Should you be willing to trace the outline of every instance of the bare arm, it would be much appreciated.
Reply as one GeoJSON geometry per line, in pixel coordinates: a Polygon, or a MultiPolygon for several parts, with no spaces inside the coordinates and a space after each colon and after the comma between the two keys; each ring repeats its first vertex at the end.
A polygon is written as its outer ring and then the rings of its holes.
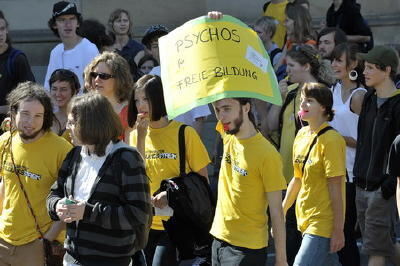
{"type": "Polygon", "coordinates": [[[3,208],[4,194],[4,180],[3,182],[2,178],[0,178],[0,215],[1,213],[3,208]]]}
{"type": "Polygon", "coordinates": [[[333,230],[331,238],[330,248],[330,252],[333,253],[338,251],[342,249],[344,245],[344,212],[343,208],[342,185],[342,181],[345,176],[337,176],[328,178],[328,187],[333,213],[333,230]]]}
{"type": "Polygon", "coordinates": [[[267,192],[266,195],[269,203],[269,207],[271,219],[273,233],[276,256],[276,260],[275,265],[287,265],[286,246],[286,236],[285,225],[282,207],[282,190],[277,190],[279,191],[267,192]]]}
{"type": "Polygon", "coordinates": [[[134,58],[134,62],[135,62],[137,66],[141,58],[145,55],[145,51],[143,50],[141,51],[139,51],[134,58]]]}
{"type": "Polygon", "coordinates": [[[301,180],[298,178],[293,177],[291,181],[288,186],[287,190],[286,195],[282,203],[283,211],[285,216],[286,216],[287,210],[292,206],[296,199],[301,187],[301,180]]]}
{"type": "Polygon", "coordinates": [[[400,177],[398,177],[397,184],[397,195],[396,193],[397,201],[397,205],[399,217],[400,217],[400,177]]]}
{"type": "Polygon", "coordinates": [[[206,177],[206,178],[209,184],[208,172],[207,167],[206,165],[205,167],[201,169],[198,171],[196,172],[200,175],[206,177]]]}
{"type": "Polygon", "coordinates": [[[360,115],[362,107],[362,105],[366,91],[358,90],[360,91],[355,92],[351,99],[351,109],[355,114],[360,115]]]}
{"type": "Polygon", "coordinates": [[[354,138],[346,136],[343,136],[344,140],[345,140],[346,146],[354,148],[356,148],[357,141],[354,138]]]}
{"type": "Polygon", "coordinates": [[[60,221],[54,221],[49,230],[44,234],[44,238],[45,238],[50,241],[51,241],[55,240],[62,230],[66,228],[66,224],[64,222],[60,221]]]}

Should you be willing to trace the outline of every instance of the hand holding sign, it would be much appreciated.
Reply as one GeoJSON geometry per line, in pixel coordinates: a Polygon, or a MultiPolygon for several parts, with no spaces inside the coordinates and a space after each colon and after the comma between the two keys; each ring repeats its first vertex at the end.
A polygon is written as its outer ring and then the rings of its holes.
{"type": "Polygon", "coordinates": [[[256,98],[276,104],[281,105],[281,97],[276,78],[267,53],[256,33],[240,21],[230,16],[224,15],[222,19],[218,20],[201,17],[190,21],[159,39],[162,77],[165,101],[169,118],[171,119],[195,107],[213,102],[220,99],[234,97],[243,97],[256,98]]]}

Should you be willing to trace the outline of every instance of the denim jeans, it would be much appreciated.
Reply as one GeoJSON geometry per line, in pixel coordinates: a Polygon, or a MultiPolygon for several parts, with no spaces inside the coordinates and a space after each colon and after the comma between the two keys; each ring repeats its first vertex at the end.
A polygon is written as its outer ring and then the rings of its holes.
{"type": "Polygon", "coordinates": [[[330,238],[323,237],[309,234],[304,234],[299,251],[295,259],[294,266],[335,266],[340,265],[337,254],[335,253],[329,253],[330,247],[330,238]]]}
{"type": "Polygon", "coordinates": [[[151,229],[149,233],[149,237],[147,245],[144,250],[146,257],[147,265],[158,266],[174,266],[179,264],[176,258],[176,248],[171,242],[166,231],[156,230],[151,229]]]}
{"type": "Polygon", "coordinates": [[[228,243],[224,241],[218,239],[214,239],[212,246],[212,266],[245,266],[249,265],[254,266],[266,266],[267,256],[266,247],[259,249],[250,249],[242,247],[235,246],[228,243]]]}

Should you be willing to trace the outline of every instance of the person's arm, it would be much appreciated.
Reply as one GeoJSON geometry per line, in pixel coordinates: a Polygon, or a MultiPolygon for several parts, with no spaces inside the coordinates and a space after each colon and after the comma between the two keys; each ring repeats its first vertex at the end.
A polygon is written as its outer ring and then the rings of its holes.
{"type": "Polygon", "coordinates": [[[400,217],[400,177],[396,178],[398,179],[397,182],[397,196],[396,194],[397,200],[397,205],[399,217],[400,217]]]}
{"type": "MultiPolygon", "coordinates": [[[[366,91],[362,90],[357,90],[353,95],[351,99],[351,109],[355,114],[360,115],[364,98],[366,91]]],[[[359,73],[360,76],[363,73],[359,73]]]]}
{"type": "Polygon", "coordinates": [[[203,168],[196,172],[200,175],[203,176],[207,179],[208,184],[209,182],[208,173],[207,166],[203,168]]]}
{"type": "Polygon", "coordinates": [[[136,54],[134,58],[134,62],[135,62],[137,66],[140,60],[145,54],[145,50],[142,50],[140,51],[136,54]]]}
{"type": "Polygon", "coordinates": [[[71,166],[73,163],[72,161],[74,156],[74,152],[80,152],[76,150],[78,148],[73,148],[67,155],[60,168],[58,174],[58,178],[51,188],[48,196],[46,202],[47,209],[50,217],[53,221],[57,221],[62,220],[65,218],[63,214],[67,210],[61,204],[60,200],[66,197],[64,187],[66,183],[67,178],[70,172],[71,166]]]}
{"type": "Polygon", "coordinates": [[[283,212],[286,217],[287,210],[292,206],[296,199],[301,187],[301,180],[298,178],[293,177],[290,183],[289,183],[285,197],[282,203],[283,212]]]}
{"type": "Polygon", "coordinates": [[[269,136],[270,133],[278,128],[279,118],[279,112],[277,116],[275,112],[271,112],[272,104],[258,99],[254,99],[254,103],[255,109],[260,118],[260,128],[261,132],[265,137],[269,136]]]}
{"type": "Polygon", "coordinates": [[[56,239],[59,234],[60,234],[62,230],[66,228],[66,224],[64,222],[60,221],[54,221],[49,230],[44,234],[44,238],[45,238],[50,241],[52,241],[56,239]]]}
{"type": "Polygon", "coordinates": [[[277,190],[279,191],[267,192],[266,194],[268,201],[273,233],[275,252],[276,254],[275,265],[287,265],[286,246],[286,237],[285,224],[283,212],[282,207],[282,190],[277,190]]]}
{"type": "Polygon", "coordinates": [[[346,146],[354,148],[356,148],[357,142],[353,137],[345,136],[343,136],[344,140],[345,140],[346,146]]]}
{"type": "Polygon", "coordinates": [[[145,141],[148,129],[149,123],[149,119],[143,114],[138,114],[137,116],[136,125],[135,125],[137,132],[137,144],[136,146],[139,152],[143,158],[145,163],[145,141]]]}
{"type": "Polygon", "coordinates": [[[333,229],[330,242],[330,252],[335,253],[343,248],[345,239],[344,234],[344,215],[343,202],[344,200],[342,196],[342,184],[344,176],[337,176],[328,178],[328,189],[332,207],[333,213],[333,229]]]}
{"type": "Polygon", "coordinates": [[[1,177],[0,180],[0,215],[2,212],[3,206],[4,196],[5,190],[4,185],[4,181],[1,177]]]}

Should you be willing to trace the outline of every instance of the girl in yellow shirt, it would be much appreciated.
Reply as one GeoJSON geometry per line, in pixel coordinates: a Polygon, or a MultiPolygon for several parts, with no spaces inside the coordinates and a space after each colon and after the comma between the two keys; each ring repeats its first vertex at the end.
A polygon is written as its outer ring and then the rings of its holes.
{"type": "Polygon", "coordinates": [[[293,148],[294,177],[289,184],[286,196],[283,202],[283,207],[285,214],[296,199],[296,210],[297,226],[303,237],[300,249],[296,256],[294,265],[338,265],[337,253],[344,245],[344,234],[343,229],[344,225],[345,177],[346,170],[345,157],[345,142],[342,136],[334,130],[329,130],[322,134],[318,135],[319,132],[329,126],[327,122],[332,120],[334,114],[332,109],[333,101],[332,94],[328,87],[319,83],[307,83],[302,87],[301,94],[300,115],[303,121],[307,121],[309,125],[300,129],[296,137],[293,148]]]}

